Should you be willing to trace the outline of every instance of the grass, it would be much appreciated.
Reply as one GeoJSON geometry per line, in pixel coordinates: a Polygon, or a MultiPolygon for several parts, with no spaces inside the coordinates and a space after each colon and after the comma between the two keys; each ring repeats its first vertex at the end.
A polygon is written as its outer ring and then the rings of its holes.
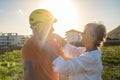
{"type": "MultiPolygon", "coordinates": [[[[19,80],[17,79],[21,80],[23,76],[22,77],[23,73],[23,66],[21,60],[21,51],[15,51],[11,52],[7,52],[3,54],[0,54],[0,80],[19,80]]],[[[105,80],[120,80],[120,46],[106,46],[102,47],[102,60],[103,64],[102,79],[105,80]]],[[[70,80],[68,75],[61,75],[60,77],[61,79],[59,80],[70,80]]]]}

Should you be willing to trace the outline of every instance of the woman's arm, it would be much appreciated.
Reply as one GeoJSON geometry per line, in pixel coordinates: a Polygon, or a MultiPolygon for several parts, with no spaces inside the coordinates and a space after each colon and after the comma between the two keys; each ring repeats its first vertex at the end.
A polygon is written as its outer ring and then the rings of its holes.
{"type": "Polygon", "coordinates": [[[73,58],[77,57],[82,54],[85,53],[85,49],[86,51],[85,47],[76,47],[69,44],[66,44],[63,48],[63,50],[62,50],[64,54],[64,56],[71,58],[73,58]]]}
{"type": "Polygon", "coordinates": [[[91,56],[87,55],[84,55],[86,56],[79,56],[78,58],[74,58],[70,60],[65,60],[61,57],[59,57],[56,59],[55,59],[53,63],[54,67],[53,67],[55,72],[58,72],[62,74],[73,74],[71,75],[75,74],[73,75],[84,72],[90,72],[88,71],[93,72],[96,70],[97,70],[98,66],[97,67],[96,62],[91,56]]]}
{"type": "Polygon", "coordinates": [[[53,34],[52,37],[55,41],[54,41],[56,45],[57,45],[60,50],[61,48],[62,53],[57,54],[65,59],[70,59],[76,57],[78,57],[80,54],[85,52],[85,48],[83,47],[79,47],[79,48],[71,45],[69,44],[62,38],[58,35],[57,34],[53,34]]]}

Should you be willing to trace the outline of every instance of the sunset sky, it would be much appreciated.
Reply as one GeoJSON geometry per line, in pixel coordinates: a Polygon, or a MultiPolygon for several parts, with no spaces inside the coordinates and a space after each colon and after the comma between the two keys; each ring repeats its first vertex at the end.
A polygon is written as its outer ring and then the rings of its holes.
{"type": "Polygon", "coordinates": [[[7,33],[11,32],[13,33],[17,33],[21,35],[28,35],[32,34],[32,32],[29,26],[29,21],[28,19],[31,12],[36,9],[41,8],[47,9],[52,12],[54,16],[58,19],[58,22],[54,24],[55,32],[63,36],[65,32],[71,29],[75,29],[79,31],[82,31],[84,25],[90,22],[99,22],[99,21],[105,25],[107,29],[107,33],[108,32],[120,25],[120,0],[0,0],[0,32],[7,33]]]}

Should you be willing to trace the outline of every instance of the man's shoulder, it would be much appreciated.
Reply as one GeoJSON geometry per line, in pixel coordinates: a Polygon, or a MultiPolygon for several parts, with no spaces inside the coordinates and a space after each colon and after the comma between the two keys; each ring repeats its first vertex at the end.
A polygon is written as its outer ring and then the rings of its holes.
{"type": "Polygon", "coordinates": [[[34,36],[30,37],[24,44],[25,45],[32,44],[36,42],[36,40],[34,36]]]}
{"type": "Polygon", "coordinates": [[[22,49],[25,48],[29,47],[33,46],[31,47],[35,46],[36,40],[34,36],[33,36],[29,38],[24,44],[22,48],[22,49]]]}
{"type": "Polygon", "coordinates": [[[28,39],[22,48],[22,57],[24,61],[29,61],[35,58],[35,53],[38,53],[36,52],[38,48],[37,49],[37,45],[34,44],[34,40],[35,41],[33,37],[32,37],[28,39]]]}

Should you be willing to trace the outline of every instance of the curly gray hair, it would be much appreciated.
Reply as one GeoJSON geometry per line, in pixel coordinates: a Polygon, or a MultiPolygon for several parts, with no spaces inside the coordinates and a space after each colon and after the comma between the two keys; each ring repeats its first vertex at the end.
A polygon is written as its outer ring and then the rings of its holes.
{"type": "Polygon", "coordinates": [[[106,36],[106,29],[104,25],[99,23],[87,23],[89,24],[85,25],[85,30],[89,30],[89,34],[94,38],[94,44],[96,47],[100,47],[104,44],[102,43],[105,42],[106,36]]]}

